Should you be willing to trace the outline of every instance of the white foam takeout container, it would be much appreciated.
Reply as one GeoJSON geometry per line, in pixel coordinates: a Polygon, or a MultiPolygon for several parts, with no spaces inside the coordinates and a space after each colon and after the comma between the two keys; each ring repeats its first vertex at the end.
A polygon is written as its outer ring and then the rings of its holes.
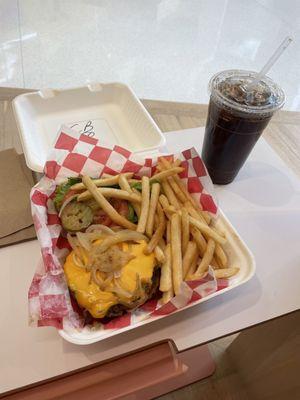
{"type": "Polygon", "coordinates": [[[48,151],[54,144],[59,127],[63,124],[78,130],[85,134],[101,139],[103,143],[116,144],[126,148],[133,152],[145,152],[149,153],[158,151],[165,143],[165,139],[160,130],[141,102],[130,88],[122,83],[95,83],[83,87],[60,90],[46,89],[17,96],[13,101],[13,108],[27,165],[32,171],[42,172],[48,151]]]}
{"type": "MultiPolygon", "coordinates": [[[[187,306],[183,309],[179,309],[174,313],[181,312],[188,308],[194,307],[214,297],[219,296],[247,282],[255,274],[255,261],[252,253],[221,210],[219,210],[219,215],[216,221],[215,226],[226,234],[227,242],[224,248],[228,257],[229,266],[238,266],[240,269],[237,275],[229,279],[229,286],[211,294],[187,306]]],[[[74,344],[85,345],[100,341],[118,334],[151,323],[159,318],[151,317],[134,325],[129,326],[116,330],[108,330],[86,327],[81,330],[60,330],[59,333],[64,339],[74,344]]],[[[158,317],[163,319],[169,315],[158,317]]],[[[198,307],[198,312],[201,313],[201,311],[198,307]]]]}
{"type": "MultiPolygon", "coordinates": [[[[12,103],[27,164],[30,169],[37,172],[42,172],[48,152],[55,142],[58,130],[62,124],[78,129],[83,133],[101,139],[102,143],[117,144],[141,155],[151,157],[163,154],[159,151],[165,144],[165,138],[153,120],[140,101],[129,87],[121,83],[109,83],[103,84],[98,83],[74,89],[58,90],[47,89],[21,95],[16,97],[12,103]]],[[[237,275],[229,279],[229,286],[187,306],[183,310],[199,304],[245,283],[255,274],[255,263],[253,255],[220,209],[215,225],[226,234],[227,242],[224,248],[228,256],[229,266],[237,266],[241,269],[237,275]]],[[[159,318],[149,318],[134,325],[116,330],[92,329],[86,327],[81,330],[59,330],[60,335],[69,342],[83,345],[93,343],[149,323],[159,318]]]]}

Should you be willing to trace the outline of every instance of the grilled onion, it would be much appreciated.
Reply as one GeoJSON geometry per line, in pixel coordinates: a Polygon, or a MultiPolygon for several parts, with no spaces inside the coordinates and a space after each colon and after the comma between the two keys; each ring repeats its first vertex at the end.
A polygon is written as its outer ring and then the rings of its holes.
{"type": "Polygon", "coordinates": [[[105,251],[111,246],[122,242],[129,241],[133,241],[138,242],[143,240],[148,242],[148,238],[144,235],[138,232],[129,230],[122,230],[122,231],[115,233],[114,234],[114,235],[109,237],[105,239],[99,244],[98,248],[98,252],[101,253],[105,251]]]}
{"type": "Polygon", "coordinates": [[[104,281],[98,276],[97,275],[97,271],[99,270],[97,266],[93,266],[91,270],[91,280],[92,280],[99,286],[101,290],[105,290],[104,281]]]}
{"type": "Polygon", "coordinates": [[[85,235],[87,234],[81,232],[77,232],[76,235],[79,243],[82,247],[88,251],[90,251],[91,247],[91,244],[88,235],[85,235]]]}
{"type": "Polygon", "coordinates": [[[78,246],[78,242],[77,238],[74,238],[69,232],[67,235],[67,239],[72,249],[76,254],[76,251],[78,246]]]}
{"type": "Polygon", "coordinates": [[[87,228],[85,232],[87,233],[98,232],[103,232],[107,234],[113,235],[114,233],[114,231],[107,226],[100,224],[92,224],[87,228]]]}
{"type": "Polygon", "coordinates": [[[75,194],[71,196],[66,199],[62,205],[59,212],[58,216],[61,217],[61,215],[65,207],[72,201],[76,198],[77,198],[78,194],[75,194]]]}
{"type": "Polygon", "coordinates": [[[99,250],[99,246],[93,246],[89,254],[89,259],[88,264],[92,266],[97,266],[98,270],[102,272],[110,273],[119,270],[131,260],[136,257],[128,252],[126,252],[121,250],[118,246],[114,245],[109,248],[103,252],[99,250]]]}
{"type": "Polygon", "coordinates": [[[86,268],[86,267],[82,261],[81,258],[80,258],[74,253],[73,252],[72,257],[73,261],[75,265],[81,268],[86,268]]]}

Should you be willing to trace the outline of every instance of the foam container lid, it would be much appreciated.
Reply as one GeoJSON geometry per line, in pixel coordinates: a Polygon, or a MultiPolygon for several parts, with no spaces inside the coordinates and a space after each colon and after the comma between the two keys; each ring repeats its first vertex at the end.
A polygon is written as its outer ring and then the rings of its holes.
{"type": "Polygon", "coordinates": [[[54,144],[59,127],[64,124],[92,137],[100,138],[103,143],[120,145],[136,153],[145,152],[149,153],[158,151],[165,143],[165,138],[152,118],[130,87],[122,83],[94,83],[83,87],[60,90],[46,89],[35,92],[23,94],[16,97],[13,102],[13,108],[27,165],[32,171],[42,172],[45,164],[47,152],[54,144]]]}

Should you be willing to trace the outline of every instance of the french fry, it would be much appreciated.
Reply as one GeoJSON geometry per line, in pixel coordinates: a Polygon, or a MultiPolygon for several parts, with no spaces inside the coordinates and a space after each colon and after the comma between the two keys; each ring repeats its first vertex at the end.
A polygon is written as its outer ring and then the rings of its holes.
{"type": "Polygon", "coordinates": [[[224,278],[228,278],[232,276],[233,276],[238,273],[239,269],[238,267],[228,267],[230,268],[226,268],[215,270],[214,272],[217,279],[224,278]]]}
{"type": "MultiPolygon", "coordinates": [[[[123,199],[128,201],[140,203],[141,202],[141,198],[137,195],[133,193],[128,193],[127,191],[114,188],[104,187],[99,187],[101,188],[96,187],[96,190],[101,193],[104,197],[109,198],[114,198],[123,199]]],[[[90,199],[94,197],[93,196],[92,193],[88,190],[87,190],[77,196],[77,201],[85,201],[90,199]]]]}
{"type": "Polygon", "coordinates": [[[211,221],[211,217],[207,211],[198,211],[201,212],[202,215],[208,225],[209,225],[211,221]]]}
{"type": "Polygon", "coordinates": [[[192,259],[192,262],[188,271],[185,278],[186,281],[191,280],[193,280],[193,277],[195,272],[197,268],[198,259],[196,256],[193,261],[192,259]]]}
{"type": "Polygon", "coordinates": [[[169,178],[168,179],[169,183],[175,195],[178,199],[178,200],[183,203],[187,200],[186,199],[184,195],[178,186],[178,185],[174,179],[173,177],[169,178]]]}
{"type": "MultiPolygon", "coordinates": [[[[167,178],[167,179],[175,194],[181,202],[185,202],[186,200],[185,196],[179,187],[174,178],[174,176],[171,176],[167,178]]],[[[171,166],[169,161],[162,157],[161,160],[161,169],[166,171],[173,167],[171,166]]]]}
{"type": "Polygon", "coordinates": [[[213,257],[214,252],[215,248],[215,243],[213,239],[209,239],[207,243],[207,245],[206,250],[202,259],[195,273],[195,275],[200,275],[205,272],[208,268],[209,264],[210,264],[213,257]]]}
{"type": "Polygon", "coordinates": [[[172,167],[177,167],[181,166],[182,161],[180,159],[176,159],[172,164],[172,167]]]}
{"type": "Polygon", "coordinates": [[[157,213],[155,213],[154,218],[154,228],[157,229],[159,222],[158,216],[157,213]]]}
{"type": "Polygon", "coordinates": [[[216,259],[217,258],[213,257],[210,263],[211,266],[215,269],[219,269],[219,264],[216,259]]]}
{"type": "Polygon", "coordinates": [[[167,244],[165,252],[165,260],[163,264],[162,263],[161,272],[160,283],[159,290],[163,292],[166,292],[172,289],[172,280],[171,251],[171,245],[167,244]]]}
{"type": "Polygon", "coordinates": [[[168,163],[168,168],[180,167],[182,162],[180,159],[175,159],[172,163],[164,157],[160,157],[159,159],[158,166],[160,166],[161,170],[166,169],[165,164],[164,166],[162,160],[169,162],[168,163]]]}
{"type": "Polygon", "coordinates": [[[187,245],[187,247],[186,252],[185,252],[183,257],[182,268],[183,272],[182,272],[184,281],[193,261],[197,258],[198,252],[196,243],[193,241],[189,241],[187,245]]]}
{"type": "Polygon", "coordinates": [[[181,216],[182,232],[182,253],[185,254],[189,240],[190,233],[189,230],[189,216],[187,211],[184,207],[181,212],[181,216]]]}
{"type": "Polygon", "coordinates": [[[170,224],[171,225],[170,221],[167,221],[166,236],[166,242],[169,243],[171,242],[171,228],[170,224]]]}
{"type": "Polygon", "coordinates": [[[189,275],[187,280],[191,280],[190,281],[202,279],[207,273],[207,272],[197,275],[195,274],[192,275],[189,275]]]}
{"type": "Polygon", "coordinates": [[[164,253],[159,245],[157,245],[154,250],[155,257],[160,264],[163,264],[165,261],[165,257],[164,253]]]}
{"type": "Polygon", "coordinates": [[[105,198],[101,192],[99,192],[97,187],[89,176],[83,176],[82,180],[86,188],[90,191],[94,198],[107,215],[117,224],[129,229],[134,230],[136,229],[136,225],[127,220],[125,217],[121,216],[105,198]]]}
{"type": "Polygon", "coordinates": [[[178,185],[174,179],[175,178],[171,177],[167,179],[175,195],[178,199],[178,200],[183,203],[187,200],[186,199],[184,195],[180,189],[178,185]]]}
{"type": "Polygon", "coordinates": [[[107,178],[111,178],[116,176],[114,175],[112,175],[107,173],[103,173],[101,177],[101,179],[107,178]]]}
{"type": "MultiPolygon", "coordinates": [[[[211,218],[207,212],[201,211],[202,210],[202,206],[198,203],[196,201],[191,195],[182,181],[178,175],[179,174],[175,174],[172,178],[174,182],[173,187],[172,185],[173,191],[176,185],[177,187],[176,192],[181,201],[184,203],[183,199],[183,195],[184,196],[186,200],[190,203],[195,210],[202,213],[205,220],[209,225],[211,218]],[[181,191],[182,195],[178,193],[180,193],[181,191]]],[[[164,168],[170,168],[171,166],[170,162],[166,159],[163,156],[160,160],[164,168]]],[[[181,160],[180,163],[181,165],[181,160]]]]}
{"type": "Polygon", "coordinates": [[[166,170],[162,171],[154,175],[150,178],[150,182],[156,181],[160,181],[164,180],[168,177],[180,173],[184,170],[182,167],[176,167],[166,170]]]}
{"type": "MultiPolygon", "coordinates": [[[[196,227],[191,224],[189,224],[190,228],[190,231],[199,249],[200,254],[202,257],[206,249],[206,241],[199,229],[195,228],[196,227]]],[[[181,211],[176,211],[174,207],[169,205],[168,201],[164,195],[160,195],[159,201],[163,207],[165,212],[169,219],[171,218],[172,214],[178,213],[180,215],[182,214],[181,211]]],[[[190,217],[189,220],[190,222],[190,217]]]]}
{"type": "MultiPolygon", "coordinates": [[[[116,185],[114,184],[118,184],[119,179],[119,175],[114,175],[116,176],[112,176],[104,178],[97,179],[93,179],[93,183],[98,187],[116,185]]],[[[77,183],[71,186],[72,191],[73,190],[80,190],[85,189],[85,187],[84,183],[77,183]]],[[[124,173],[124,174],[128,179],[132,177],[133,175],[134,174],[130,172],[128,173],[124,173]]]]}
{"type": "Polygon", "coordinates": [[[155,248],[158,244],[160,240],[163,236],[165,231],[166,226],[166,222],[164,214],[162,209],[160,205],[158,204],[157,206],[159,219],[159,223],[157,229],[153,235],[152,236],[144,252],[146,254],[150,254],[155,248]]]}
{"type": "Polygon", "coordinates": [[[129,193],[133,193],[133,191],[125,175],[123,173],[119,175],[118,185],[119,183],[120,188],[128,192],[129,193]]]}
{"type": "Polygon", "coordinates": [[[207,212],[198,209],[196,210],[192,205],[190,202],[185,202],[184,205],[185,207],[188,211],[190,215],[196,219],[200,220],[200,221],[209,225],[211,221],[211,218],[207,212]]]}
{"type": "Polygon", "coordinates": [[[158,245],[159,245],[159,247],[163,250],[161,251],[165,251],[166,245],[164,238],[161,238],[158,245]]]}
{"type": "Polygon", "coordinates": [[[150,191],[150,187],[149,178],[143,175],[142,180],[142,199],[141,210],[139,219],[137,229],[138,232],[143,233],[145,232],[147,220],[148,216],[150,199],[149,200],[150,191]]]}
{"type": "Polygon", "coordinates": [[[170,206],[169,202],[166,196],[162,194],[159,197],[159,202],[161,205],[165,213],[169,220],[170,218],[171,220],[171,213],[170,213],[167,211],[170,206]]]}
{"type": "Polygon", "coordinates": [[[177,177],[175,176],[174,178],[176,182],[181,189],[182,191],[185,195],[188,202],[195,210],[195,211],[203,217],[207,224],[210,224],[211,218],[208,212],[207,211],[203,211],[202,206],[198,203],[196,201],[191,195],[188,191],[184,184],[178,176],[177,177]]]}
{"type": "Polygon", "coordinates": [[[147,241],[148,241],[148,238],[144,235],[138,232],[131,230],[126,230],[122,229],[114,234],[107,236],[97,247],[98,252],[99,250],[99,254],[104,252],[106,251],[113,245],[127,241],[133,241],[138,242],[142,240],[147,241]]]}
{"type": "Polygon", "coordinates": [[[193,216],[195,216],[196,219],[196,215],[202,219],[205,224],[209,225],[211,221],[211,217],[207,211],[204,211],[198,207],[193,207],[194,206],[190,203],[188,204],[190,204],[195,212],[193,216]]]}
{"type": "Polygon", "coordinates": [[[191,203],[187,201],[187,202],[184,203],[184,206],[187,210],[190,215],[191,216],[196,219],[204,223],[206,223],[206,222],[202,214],[202,212],[197,212],[195,208],[193,207],[191,203]]]}
{"type": "MultiPolygon", "coordinates": [[[[187,189],[183,182],[178,175],[179,174],[175,174],[171,179],[175,182],[172,186],[173,189],[179,197],[180,201],[184,203],[184,198],[190,203],[194,209],[202,213],[204,218],[209,225],[211,218],[207,212],[203,211],[202,212],[202,208],[201,204],[197,203],[196,201],[191,195],[187,189]],[[175,186],[177,186],[176,190],[175,186]],[[179,193],[181,192],[182,194],[179,193]]],[[[169,169],[171,167],[171,163],[166,159],[163,157],[160,159],[161,163],[165,169],[169,169]]],[[[174,164],[176,166],[179,161],[179,164],[177,165],[181,165],[181,161],[177,159],[174,164]]]]}
{"type": "Polygon", "coordinates": [[[173,284],[175,296],[180,293],[180,285],[183,280],[182,271],[182,262],[181,239],[181,228],[180,217],[177,213],[171,216],[171,244],[172,264],[172,268],[173,284]]]}
{"type": "MultiPolygon", "coordinates": [[[[141,195],[139,191],[133,191],[127,179],[125,174],[120,174],[119,177],[119,185],[121,189],[126,191],[130,194],[133,194],[137,196],[141,199],[141,195]]],[[[136,202],[132,201],[131,200],[132,208],[133,206],[135,212],[138,217],[140,216],[140,204],[136,202]]]]}
{"type": "Polygon", "coordinates": [[[166,292],[163,292],[162,301],[161,299],[162,303],[162,304],[166,304],[167,303],[171,300],[174,295],[174,293],[172,289],[166,292]]]}
{"type": "Polygon", "coordinates": [[[190,226],[190,231],[196,243],[201,257],[204,255],[206,248],[207,244],[206,241],[200,231],[195,227],[194,226],[190,226]]]}
{"type": "MultiPolygon", "coordinates": [[[[200,215],[197,219],[193,217],[189,216],[189,224],[197,228],[207,239],[212,238],[217,242],[220,244],[222,244],[226,243],[226,238],[219,233],[214,229],[210,228],[207,224],[200,219],[200,215]]],[[[163,210],[168,214],[172,214],[177,213],[181,216],[182,216],[182,212],[181,210],[177,211],[172,205],[167,207],[163,210]]],[[[203,247],[201,244],[201,249],[205,247],[203,242],[203,247]]]]}
{"type": "MultiPolygon", "coordinates": [[[[159,162],[163,169],[166,170],[173,168],[174,168],[175,165],[172,165],[172,164],[168,159],[164,157],[160,157],[159,160],[159,162]]],[[[178,162],[178,160],[175,160],[173,164],[177,164],[178,162]]],[[[181,160],[180,163],[181,165],[181,160]]]]}
{"type": "MultiPolygon", "coordinates": [[[[216,243],[215,250],[215,264],[216,264],[222,268],[226,268],[227,264],[227,257],[222,247],[219,243],[216,243]]],[[[190,203],[184,203],[185,207],[188,211],[190,215],[201,222],[207,223],[206,222],[202,214],[198,213],[197,212],[191,205],[190,203]]],[[[220,232],[214,227],[210,228],[222,236],[220,232]]],[[[208,239],[208,235],[204,234],[205,238],[208,239]]]]}
{"type": "Polygon", "coordinates": [[[154,219],[157,207],[159,197],[160,189],[160,185],[159,183],[156,183],[152,184],[150,201],[148,217],[146,225],[146,233],[150,238],[153,232],[154,223],[154,219]]]}
{"type": "Polygon", "coordinates": [[[219,243],[216,243],[215,250],[215,258],[219,267],[222,268],[226,268],[228,262],[226,254],[222,247],[219,243]]]}
{"type": "Polygon", "coordinates": [[[221,244],[225,244],[226,242],[226,238],[222,236],[218,233],[210,228],[209,226],[202,222],[190,216],[189,219],[190,224],[197,228],[203,233],[212,238],[217,242],[221,244]]]}
{"type": "MultiPolygon", "coordinates": [[[[141,179],[130,178],[129,180],[128,178],[128,182],[130,185],[134,184],[142,182],[141,181],[141,179]]],[[[134,188],[131,189],[134,190],[134,188]]]]}
{"type": "Polygon", "coordinates": [[[191,204],[196,209],[202,210],[202,206],[198,203],[196,201],[191,195],[186,187],[182,181],[177,175],[175,178],[175,180],[176,182],[184,194],[186,198],[191,204]]]}
{"type": "Polygon", "coordinates": [[[213,224],[209,227],[221,236],[226,237],[226,235],[224,231],[224,230],[219,229],[215,226],[213,224]]]}
{"type": "Polygon", "coordinates": [[[170,216],[175,213],[177,213],[181,216],[182,214],[180,210],[176,210],[176,208],[172,205],[170,205],[164,209],[164,210],[165,213],[169,213],[170,215],[170,216]]]}
{"type": "MultiPolygon", "coordinates": [[[[175,194],[178,198],[180,201],[184,203],[186,200],[186,198],[184,194],[181,190],[174,178],[175,177],[171,176],[167,178],[169,183],[175,194]]],[[[172,168],[171,163],[163,157],[161,159],[162,169],[168,170],[168,169],[172,168]]]]}
{"type": "Polygon", "coordinates": [[[164,192],[170,204],[172,205],[178,210],[180,209],[180,205],[169,183],[167,180],[163,180],[161,184],[164,192]]]}

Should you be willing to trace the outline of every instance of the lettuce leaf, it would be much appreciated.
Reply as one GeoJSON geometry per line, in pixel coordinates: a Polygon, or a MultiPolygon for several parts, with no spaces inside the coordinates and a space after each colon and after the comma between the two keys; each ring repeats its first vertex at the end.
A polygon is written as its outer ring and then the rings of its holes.
{"type": "MultiPolygon", "coordinates": [[[[141,182],[136,182],[131,185],[131,187],[136,189],[137,190],[141,192],[142,190],[142,182],[140,181],[141,182]]],[[[159,183],[159,181],[154,179],[154,181],[153,179],[150,183],[150,189],[151,189],[153,184],[155,183],[159,183]]]]}
{"type": "Polygon", "coordinates": [[[61,183],[63,184],[58,185],[55,191],[54,204],[57,210],[58,210],[58,212],[61,207],[65,196],[70,189],[72,185],[81,182],[81,178],[71,177],[69,178],[68,178],[67,182],[61,183]]]}
{"type": "Polygon", "coordinates": [[[128,214],[127,219],[133,223],[137,223],[138,222],[138,218],[134,210],[133,206],[129,203],[128,204],[128,214]]]}

